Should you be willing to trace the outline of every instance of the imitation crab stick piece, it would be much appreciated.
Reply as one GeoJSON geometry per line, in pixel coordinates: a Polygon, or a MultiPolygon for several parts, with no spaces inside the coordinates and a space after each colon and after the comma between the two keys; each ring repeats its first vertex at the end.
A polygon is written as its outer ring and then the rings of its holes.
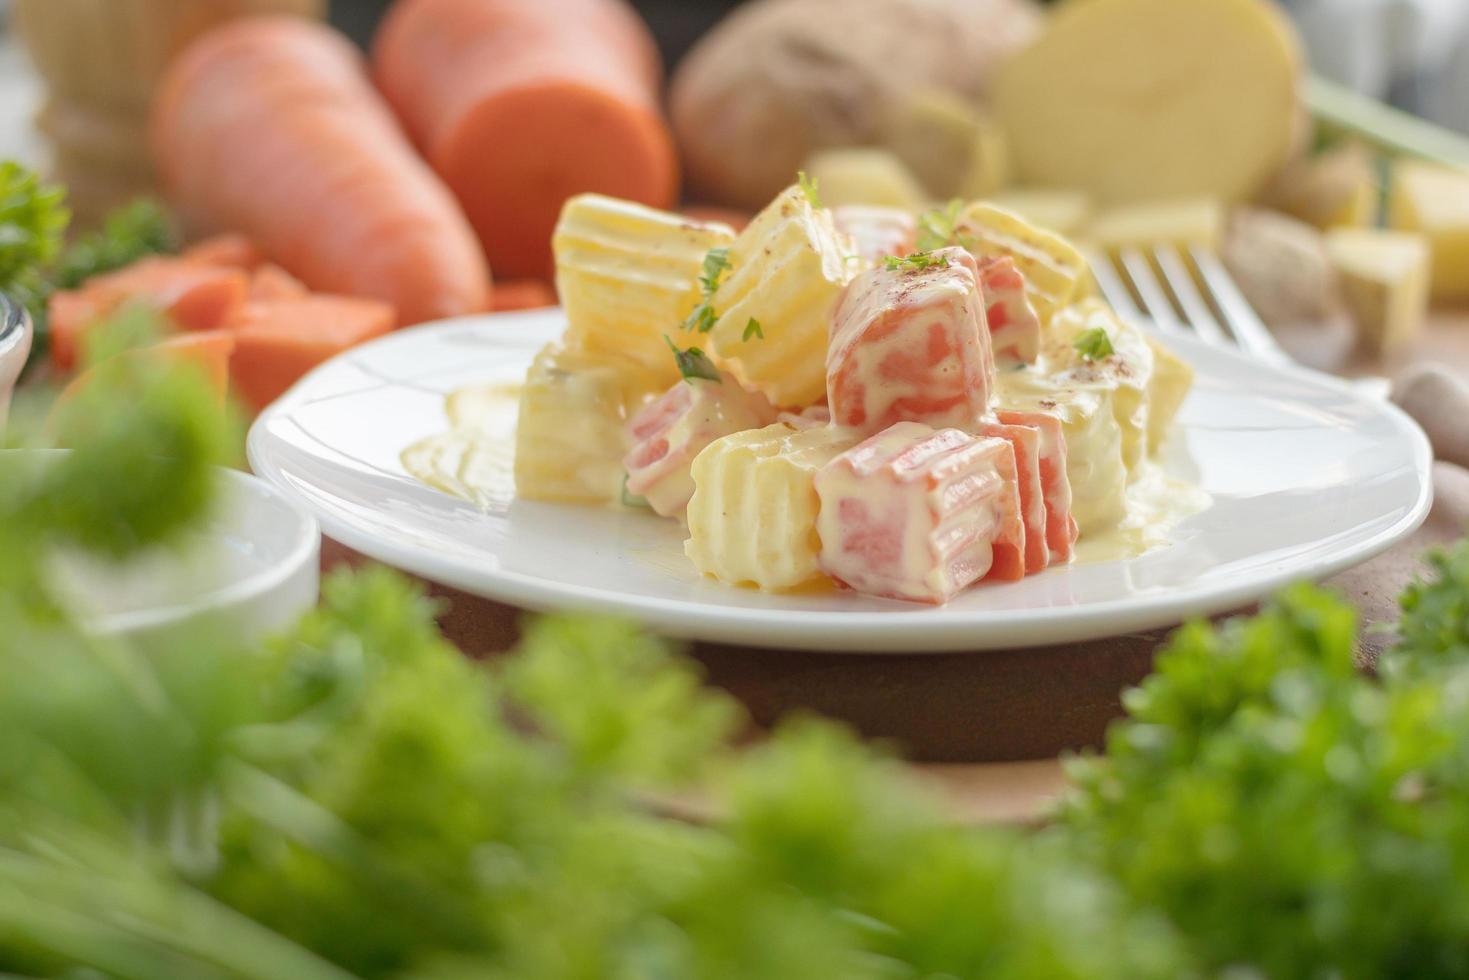
{"type": "Polygon", "coordinates": [[[996,361],[1033,363],[1039,355],[1041,327],[1039,318],[1027,294],[1025,278],[1011,256],[1000,256],[979,261],[979,276],[986,309],[986,318],[991,337],[991,343],[996,361]]]}
{"type": "Polygon", "coordinates": [[[665,209],[675,204],[678,181],[675,146],[659,111],[661,68],[647,27],[622,0],[398,0],[383,23],[373,47],[374,78],[424,154],[459,199],[498,275],[551,278],[551,235],[563,203],[576,193],[597,192],[665,209]]]}
{"type": "Polygon", "coordinates": [[[62,371],[76,367],[86,333],[106,316],[125,304],[140,304],[163,314],[182,330],[211,330],[219,327],[234,314],[246,297],[248,282],[246,274],[237,268],[211,265],[179,258],[148,258],[114,272],[88,280],[79,290],[59,292],[50,297],[49,310],[53,363],[62,371]]]}
{"type": "Polygon", "coordinates": [[[1044,570],[1050,562],[1049,548],[1047,541],[1047,513],[1040,467],[1040,431],[1036,428],[1023,425],[1012,425],[987,420],[979,423],[974,430],[983,437],[1002,439],[1010,443],[1015,455],[1015,468],[1020,512],[1025,531],[1024,544],[1024,573],[1028,575],[1044,570]]]}
{"type": "Polygon", "coordinates": [[[230,324],[236,345],[229,369],[234,388],[246,406],[258,410],[278,397],[307,372],[343,350],[390,331],[394,323],[393,309],[382,301],[318,294],[299,298],[247,303],[230,324]]]}
{"type": "Polygon", "coordinates": [[[880,267],[855,278],[847,287],[833,315],[827,358],[828,397],[834,423],[871,434],[900,421],[966,428],[987,412],[994,379],[994,365],[975,259],[961,248],[946,248],[880,267]]]}
{"type": "Polygon", "coordinates": [[[820,503],[817,523],[822,571],[861,594],[941,604],[968,586],[986,576],[1011,580],[1024,576],[1022,528],[1012,445],[1001,439],[978,438],[955,429],[936,430],[916,422],[900,422],[836,457],[815,474],[814,484],[820,503]]]}
{"type": "Polygon", "coordinates": [[[1072,561],[1079,534],[1078,524],[1072,512],[1072,491],[1068,474],[1068,456],[1062,423],[1058,417],[1042,412],[1000,410],[995,413],[998,421],[1005,426],[1021,426],[1035,429],[1038,435],[1037,461],[1046,516],[1045,529],[1050,564],[1063,564],[1072,561]]]}
{"type": "Polygon", "coordinates": [[[845,205],[832,209],[833,222],[837,230],[851,236],[856,246],[857,254],[868,261],[879,262],[885,258],[908,255],[916,249],[917,221],[911,212],[897,208],[860,205],[845,205]]]}
{"type": "Polygon", "coordinates": [[[627,431],[631,447],[624,460],[627,492],[645,498],[652,509],[662,516],[681,516],[696,487],[690,471],[695,457],[714,441],[740,431],[763,427],[775,421],[776,412],[762,396],[742,389],[731,375],[722,372],[718,381],[697,376],[679,382],[640,411],[628,422],[627,431]]]}
{"type": "Polygon", "coordinates": [[[479,311],[489,307],[488,270],[472,231],[446,188],[416,154],[366,76],[361,57],[347,40],[326,27],[300,19],[269,17],[236,20],[203,36],[184,51],[162,79],[150,122],[153,153],[168,200],[194,223],[236,230],[315,291],[381,299],[395,307],[403,324],[479,311]]]}

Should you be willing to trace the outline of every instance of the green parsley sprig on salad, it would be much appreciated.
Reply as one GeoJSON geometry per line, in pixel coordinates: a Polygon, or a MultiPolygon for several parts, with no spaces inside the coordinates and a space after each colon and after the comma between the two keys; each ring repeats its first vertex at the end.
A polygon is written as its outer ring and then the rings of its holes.
{"type": "Polygon", "coordinates": [[[1095,327],[1082,332],[1074,338],[1072,346],[1080,355],[1084,361],[1090,362],[1103,360],[1115,353],[1110,337],[1106,330],[1101,327],[1095,327]]]}
{"type": "Polygon", "coordinates": [[[926,252],[949,246],[972,248],[976,241],[960,228],[960,219],[965,203],[956,197],[941,207],[932,209],[921,214],[918,220],[918,232],[916,244],[920,251],[926,252]]]}
{"type": "Polygon", "coordinates": [[[707,355],[698,346],[682,350],[665,334],[665,340],[673,354],[680,373],[683,379],[691,382],[696,379],[710,380],[722,384],[722,378],[717,368],[707,355]]]}
{"type": "Polygon", "coordinates": [[[702,300],[690,313],[683,323],[683,330],[707,333],[712,330],[718,318],[712,304],[713,296],[717,292],[722,276],[732,268],[728,247],[716,247],[710,249],[703,260],[699,280],[702,300]]]}
{"type": "Polygon", "coordinates": [[[819,209],[822,205],[819,196],[819,180],[811,177],[803,170],[797,173],[798,186],[811,207],[819,209]]]}
{"type": "Polygon", "coordinates": [[[928,252],[916,252],[902,257],[890,256],[884,257],[884,267],[891,271],[918,271],[933,268],[946,268],[949,264],[948,258],[928,252]]]}

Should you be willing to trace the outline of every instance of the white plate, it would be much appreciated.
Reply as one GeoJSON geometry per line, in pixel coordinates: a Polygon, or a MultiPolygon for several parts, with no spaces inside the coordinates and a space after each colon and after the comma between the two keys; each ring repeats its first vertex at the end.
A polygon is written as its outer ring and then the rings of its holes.
{"type": "Polygon", "coordinates": [[[1339,381],[1306,371],[1272,367],[1186,337],[1169,341],[1197,369],[1197,382],[1173,434],[1168,469],[1196,482],[1213,497],[1213,506],[1180,525],[1170,546],[1132,560],[1052,569],[1019,583],[976,587],[945,607],[933,608],[839,593],[802,596],[766,595],[701,579],[682,556],[681,527],[643,513],[506,499],[484,510],[420,484],[405,473],[398,456],[410,443],[445,429],[444,396],[465,385],[519,381],[534,353],[565,326],[559,310],[469,318],[402,331],[347,353],[315,370],[259,418],[249,436],[249,454],[254,470],[306,504],[319,518],[326,534],[361,552],[427,578],[479,595],[538,610],[592,610],[630,615],[669,635],[760,646],[872,652],[975,650],[1075,641],[1174,624],[1190,617],[1236,609],[1294,580],[1319,579],[1361,562],[1407,536],[1424,520],[1431,502],[1430,450],[1422,431],[1395,407],[1366,398],[1339,381]]]}

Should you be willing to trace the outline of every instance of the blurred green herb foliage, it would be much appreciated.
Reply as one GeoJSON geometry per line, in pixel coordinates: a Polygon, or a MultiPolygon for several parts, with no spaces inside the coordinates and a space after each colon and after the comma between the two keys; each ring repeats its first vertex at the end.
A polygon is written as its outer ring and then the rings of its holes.
{"type": "Polygon", "coordinates": [[[437,633],[434,604],[404,578],[377,567],[328,577],[320,607],[270,644],[246,647],[210,630],[160,639],[145,649],[87,635],[68,622],[45,577],[47,550],[63,542],[116,560],[178,534],[209,511],[213,466],[232,457],[239,431],[188,369],[114,356],[54,419],[49,434],[73,448],[66,454],[0,453],[0,972],[26,977],[215,978],[858,978],[1469,977],[1469,726],[1469,545],[1434,557],[1429,576],[1404,595],[1400,638],[1375,680],[1355,670],[1356,617],[1340,599],[1305,586],[1286,593],[1257,617],[1182,629],[1159,656],[1157,673],[1132,693],[1103,753],[1072,762],[1072,788],[1052,826],[1034,832],[956,827],[897,764],[829,723],[799,719],[753,747],[734,749],[743,715],[670,648],[621,621],[556,617],[532,621],[515,654],[488,667],[463,658],[437,633]],[[689,793],[717,814],[705,823],[668,816],[689,793]]]}

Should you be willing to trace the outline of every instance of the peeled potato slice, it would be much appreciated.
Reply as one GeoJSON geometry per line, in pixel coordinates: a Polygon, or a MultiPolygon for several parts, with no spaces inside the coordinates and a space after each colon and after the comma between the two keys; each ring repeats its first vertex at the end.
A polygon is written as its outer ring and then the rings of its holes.
{"type": "Polygon", "coordinates": [[[1265,0],[1090,0],[1062,6],[1039,41],[1010,60],[1001,70],[993,106],[1009,138],[1012,166],[1022,184],[1081,188],[1107,203],[1208,196],[1236,202],[1253,197],[1289,158],[1298,103],[1299,58],[1293,37],[1265,0]]]}

